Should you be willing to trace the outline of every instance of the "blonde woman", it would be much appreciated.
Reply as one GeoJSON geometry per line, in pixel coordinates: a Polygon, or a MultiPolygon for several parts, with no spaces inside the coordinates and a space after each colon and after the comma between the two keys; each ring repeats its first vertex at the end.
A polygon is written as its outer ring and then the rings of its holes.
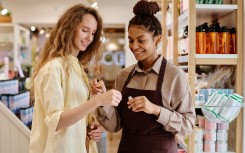
{"type": "Polygon", "coordinates": [[[99,106],[117,106],[121,99],[121,93],[115,90],[111,90],[95,97],[90,99],[90,92],[87,75],[84,71],[84,67],[88,65],[88,64],[94,56],[97,64],[101,58],[101,53],[100,49],[101,45],[100,39],[102,31],[102,22],[101,18],[95,9],[79,4],[67,10],[60,18],[56,25],[51,32],[50,37],[47,41],[32,75],[32,86],[31,90],[34,96],[34,112],[30,143],[30,153],[86,153],[90,147],[89,152],[97,153],[97,150],[94,141],[100,140],[100,129],[97,123],[92,123],[89,126],[90,130],[87,130],[88,119],[87,115],[99,106]],[[89,146],[86,147],[86,138],[94,140],[89,142],[89,146]]]}

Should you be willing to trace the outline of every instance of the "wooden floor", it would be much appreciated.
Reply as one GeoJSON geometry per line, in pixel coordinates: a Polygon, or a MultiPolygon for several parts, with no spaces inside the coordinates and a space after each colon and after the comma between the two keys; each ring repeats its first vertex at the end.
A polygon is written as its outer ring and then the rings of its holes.
{"type": "Polygon", "coordinates": [[[121,135],[121,130],[120,132],[114,133],[107,133],[107,137],[106,146],[107,144],[106,149],[106,153],[117,153],[118,146],[120,141],[121,135]]]}

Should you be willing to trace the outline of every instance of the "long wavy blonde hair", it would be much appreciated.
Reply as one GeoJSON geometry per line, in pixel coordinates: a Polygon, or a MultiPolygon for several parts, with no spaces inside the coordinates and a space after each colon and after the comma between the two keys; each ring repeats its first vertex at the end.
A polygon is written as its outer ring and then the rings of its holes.
{"type": "MultiPolygon", "coordinates": [[[[88,46],[86,50],[79,52],[77,57],[81,65],[85,67],[89,65],[90,61],[94,58],[95,64],[94,64],[96,72],[94,72],[99,74],[101,72],[100,61],[102,57],[101,47],[101,43],[100,39],[102,34],[103,24],[101,17],[95,9],[85,6],[81,4],[77,4],[72,7],[65,12],[60,18],[57,23],[55,27],[51,30],[50,37],[46,40],[44,48],[43,48],[36,64],[35,65],[31,80],[31,94],[34,99],[34,80],[41,68],[48,62],[56,57],[60,57],[64,58],[64,61],[67,61],[67,57],[71,54],[73,48],[75,48],[73,42],[75,34],[75,29],[77,25],[81,22],[85,14],[90,14],[94,16],[97,22],[97,30],[95,34],[94,33],[94,38],[90,45],[88,46]]],[[[66,64],[68,67],[67,63],[66,64]]]]}

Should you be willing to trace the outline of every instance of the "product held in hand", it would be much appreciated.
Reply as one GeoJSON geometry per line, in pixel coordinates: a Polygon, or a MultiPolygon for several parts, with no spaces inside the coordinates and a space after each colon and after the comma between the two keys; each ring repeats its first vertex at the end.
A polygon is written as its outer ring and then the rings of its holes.
{"type": "Polygon", "coordinates": [[[131,100],[132,98],[132,96],[130,96],[129,95],[128,100],[131,100]]]}
{"type": "Polygon", "coordinates": [[[97,81],[97,86],[101,86],[102,84],[102,80],[98,80],[100,81],[97,81]]]}

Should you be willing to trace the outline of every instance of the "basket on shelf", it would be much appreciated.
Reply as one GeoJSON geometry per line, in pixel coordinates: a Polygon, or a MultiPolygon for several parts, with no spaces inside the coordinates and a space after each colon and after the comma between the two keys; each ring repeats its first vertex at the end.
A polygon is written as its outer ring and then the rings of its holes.
{"type": "Polygon", "coordinates": [[[233,93],[228,96],[221,92],[217,92],[217,91],[210,96],[209,97],[207,102],[203,107],[202,105],[201,109],[204,115],[208,120],[212,122],[223,123],[229,123],[235,119],[238,115],[242,106],[244,108],[243,97],[237,94],[233,93]]]}

